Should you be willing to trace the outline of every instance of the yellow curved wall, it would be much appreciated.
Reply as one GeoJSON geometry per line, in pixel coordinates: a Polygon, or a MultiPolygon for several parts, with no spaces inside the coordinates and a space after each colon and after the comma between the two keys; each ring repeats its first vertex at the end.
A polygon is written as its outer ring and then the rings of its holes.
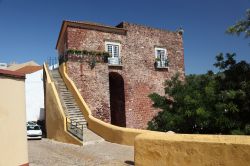
{"type": "Polygon", "coordinates": [[[135,142],[135,161],[136,165],[140,166],[149,165],[160,165],[183,166],[250,166],[250,137],[248,136],[205,135],[185,134],[176,134],[154,133],[145,133],[147,134],[142,134],[136,137],[135,142]]]}

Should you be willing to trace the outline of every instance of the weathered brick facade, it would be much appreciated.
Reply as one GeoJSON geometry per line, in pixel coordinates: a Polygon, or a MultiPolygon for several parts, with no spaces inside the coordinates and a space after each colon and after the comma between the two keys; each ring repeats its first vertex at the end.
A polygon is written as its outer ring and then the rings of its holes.
{"type": "Polygon", "coordinates": [[[60,55],[64,54],[65,50],[74,49],[78,50],[99,51],[105,51],[105,41],[108,41],[120,43],[122,66],[110,66],[106,63],[97,63],[92,70],[87,62],[78,62],[69,60],[66,62],[68,74],[77,86],[83,97],[90,107],[94,116],[107,122],[112,122],[111,117],[110,104],[110,90],[109,81],[111,76],[120,75],[124,82],[125,117],[124,121],[127,127],[138,128],[146,128],[148,123],[159,110],[152,107],[152,102],[148,97],[149,94],[154,92],[164,95],[164,82],[172,77],[175,73],[179,72],[181,77],[184,78],[184,59],[182,34],[176,32],[172,32],[124,22],[115,27],[111,27],[93,24],[77,22],[64,22],[59,38],[57,46],[60,55]],[[169,62],[168,68],[160,69],[155,68],[155,46],[167,49],[167,58],[169,62]]]}

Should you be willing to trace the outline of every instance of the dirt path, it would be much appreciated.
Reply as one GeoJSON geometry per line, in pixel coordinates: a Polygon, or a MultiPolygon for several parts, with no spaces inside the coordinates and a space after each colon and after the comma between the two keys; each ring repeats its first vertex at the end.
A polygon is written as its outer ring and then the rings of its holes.
{"type": "Polygon", "coordinates": [[[54,141],[47,139],[40,140],[28,140],[29,160],[30,166],[89,166],[96,166],[100,165],[111,166],[120,166],[118,165],[124,166],[133,165],[134,156],[133,151],[133,147],[115,144],[104,141],[98,143],[90,144],[84,146],[80,146],[69,144],[62,143],[54,141]]]}

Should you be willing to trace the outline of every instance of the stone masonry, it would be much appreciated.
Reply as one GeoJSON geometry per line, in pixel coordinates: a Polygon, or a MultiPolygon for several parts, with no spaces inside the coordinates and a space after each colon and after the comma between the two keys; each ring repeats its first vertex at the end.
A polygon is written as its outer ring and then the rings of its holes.
{"type": "Polygon", "coordinates": [[[174,32],[123,22],[115,27],[111,27],[93,23],[79,22],[64,21],[57,44],[57,49],[60,55],[65,54],[65,51],[69,49],[95,51],[105,51],[105,42],[107,41],[120,43],[120,56],[122,61],[121,66],[110,66],[106,63],[96,63],[95,67],[91,69],[88,63],[83,61],[71,61],[70,59],[66,62],[68,74],[75,83],[82,95],[84,99],[90,107],[94,116],[106,122],[111,122],[110,99],[110,93],[109,80],[109,73],[117,73],[124,79],[125,111],[125,115],[126,127],[135,128],[146,128],[148,122],[160,111],[152,107],[152,102],[148,95],[154,92],[164,95],[164,82],[168,80],[178,72],[183,80],[184,78],[184,56],[182,35],[178,32],[174,32]],[[158,69],[155,66],[155,46],[167,49],[167,58],[169,62],[168,68],[158,69]]]}

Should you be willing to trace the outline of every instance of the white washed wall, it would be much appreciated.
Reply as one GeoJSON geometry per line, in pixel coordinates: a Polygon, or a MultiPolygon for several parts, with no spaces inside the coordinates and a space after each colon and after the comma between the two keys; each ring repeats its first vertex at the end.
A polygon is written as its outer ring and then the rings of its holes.
{"type": "Polygon", "coordinates": [[[30,74],[26,74],[25,86],[26,104],[26,121],[31,121],[44,120],[44,100],[43,81],[43,70],[40,70],[38,71],[30,74]]]}

